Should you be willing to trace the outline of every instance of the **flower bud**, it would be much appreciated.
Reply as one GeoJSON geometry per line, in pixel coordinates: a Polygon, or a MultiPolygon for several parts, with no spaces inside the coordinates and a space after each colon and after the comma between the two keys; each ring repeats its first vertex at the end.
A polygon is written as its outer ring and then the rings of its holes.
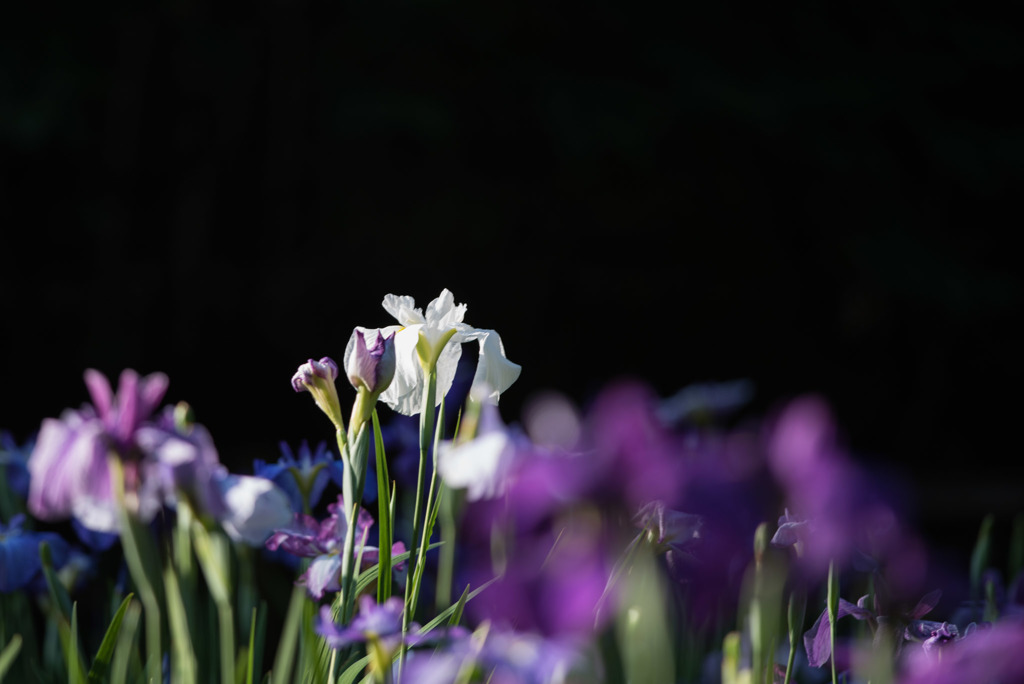
{"type": "Polygon", "coordinates": [[[315,402],[333,422],[336,428],[340,430],[345,429],[335,383],[339,371],[338,366],[330,357],[324,357],[317,361],[310,359],[300,366],[292,378],[292,387],[297,392],[309,391],[313,396],[315,402]]]}
{"type": "Polygon", "coordinates": [[[393,333],[385,337],[378,329],[371,347],[367,343],[367,336],[373,337],[372,333],[356,327],[346,349],[345,362],[345,369],[352,386],[358,390],[364,388],[376,397],[392,383],[396,369],[396,356],[393,333]]]}

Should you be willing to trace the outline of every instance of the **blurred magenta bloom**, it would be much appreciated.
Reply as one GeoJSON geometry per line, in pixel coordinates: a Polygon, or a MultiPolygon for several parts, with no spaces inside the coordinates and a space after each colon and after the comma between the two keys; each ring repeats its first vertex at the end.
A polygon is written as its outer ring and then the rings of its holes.
{"type": "MultiPolygon", "coordinates": [[[[519,631],[532,631],[551,636],[590,636],[605,621],[611,611],[597,611],[611,574],[599,519],[594,513],[580,511],[578,524],[564,520],[554,525],[546,524],[532,530],[519,530],[503,543],[508,544],[508,556],[497,580],[465,607],[478,620],[490,620],[495,624],[519,631]]],[[[495,574],[487,554],[474,554],[466,563],[467,580],[475,587],[491,579],[495,574]]],[[[465,542],[470,545],[485,543],[477,535],[481,530],[466,535],[465,542]]]]}
{"type": "Polygon", "coordinates": [[[113,393],[107,379],[97,371],[89,369],[85,374],[85,381],[93,402],[77,411],[66,410],[59,419],[45,419],[28,463],[31,478],[29,490],[28,507],[33,516],[45,520],[56,520],[74,516],[87,528],[103,532],[117,531],[117,505],[112,488],[108,457],[116,456],[122,463],[126,496],[135,513],[143,520],[149,521],[162,506],[167,484],[159,477],[160,464],[141,449],[138,443],[139,432],[148,422],[167,389],[167,376],[159,372],[141,378],[131,369],[122,372],[117,393],[113,393]]]}
{"type": "Polygon", "coordinates": [[[577,476],[589,478],[590,497],[600,500],[620,503],[627,512],[635,511],[649,502],[659,500],[674,506],[678,501],[684,474],[683,463],[678,443],[657,415],[658,400],[648,387],[637,383],[621,383],[611,387],[600,394],[585,418],[580,447],[587,459],[581,465],[586,469],[577,476]]]}
{"type": "Polygon", "coordinates": [[[702,520],[699,516],[667,509],[662,501],[654,501],[643,506],[633,518],[634,525],[646,533],[648,540],[659,554],[665,554],[666,563],[673,578],[678,581],[686,581],[685,568],[693,566],[696,561],[691,552],[692,546],[700,540],[702,520]]]}
{"type": "Polygon", "coordinates": [[[912,654],[907,658],[902,676],[898,680],[899,684],[1018,684],[1024,680],[1024,623],[1017,621],[1004,621],[986,629],[980,628],[942,647],[938,653],[923,649],[912,654]]]}
{"type": "MultiPolygon", "coordinates": [[[[402,618],[404,611],[403,599],[392,597],[382,604],[377,604],[372,596],[363,595],[358,598],[359,612],[347,627],[342,628],[333,621],[330,606],[322,606],[315,629],[317,633],[323,636],[330,648],[339,649],[354,643],[373,641],[380,641],[386,650],[391,651],[402,641],[402,618]]],[[[420,627],[413,622],[410,626],[410,637],[420,627]]]]}
{"type": "Polygon", "coordinates": [[[542,637],[528,632],[517,632],[492,626],[481,639],[477,636],[455,639],[445,648],[430,653],[420,652],[410,654],[404,679],[419,684],[454,684],[465,681],[466,672],[478,672],[482,680],[494,684],[557,684],[568,681],[599,681],[593,674],[586,678],[568,678],[569,674],[582,666],[584,661],[579,646],[569,641],[542,637]]]}
{"type": "Polygon", "coordinates": [[[902,524],[891,504],[884,500],[882,486],[886,483],[870,479],[866,472],[856,466],[838,440],[836,427],[827,404],[819,397],[809,396],[795,400],[783,408],[768,433],[768,462],[788,504],[772,543],[777,546],[792,546],[797,549],[800,565],[813,575],[823,576],[832,560],[842,567],[852,566],[861,571],[876,570],[883,561],[887,578],[893,588],[906,595],[916,594],[924,577],[927,559],[923,543],[902,524]]]}

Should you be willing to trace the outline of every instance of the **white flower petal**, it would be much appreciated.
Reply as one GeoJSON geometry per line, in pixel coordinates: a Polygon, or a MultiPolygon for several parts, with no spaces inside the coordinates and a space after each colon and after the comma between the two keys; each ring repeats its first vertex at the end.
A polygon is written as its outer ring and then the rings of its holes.
{"type": "Polygon", "coordinates": [[[384,309],[403,325],[405,326],[425,323],[426,321],[421,310],[415,308],[415,301],[413,297],[409,296],[399,296],[391,294],[387,294],[382,303],[384,309]]]}
{"type": "Polygon", "coordinates": [[[220,521],[224,529],[233,539],[243,541],[255,547],[264,543],[274,529],[283,528],[291,522],[292,513],[287,495],[271,481],[260,477],[237,475],[229,475],[218,483],[222,493],[224,506],[226,510],[220,521]]]}
{"type": "MultiPolygon", "coordinates": [[[[404,415],[416,415],[421,412],[425,379],[416,351],[416,343],[423,326],[415,325],[397,331],[395,335],[396,373],[391,385],[381,394],[380,399],[394,410],[404,415]]],[[[436,402],[437,406],[451,388],[461,354],[461,345],[450,341],[442,351],[436,364],[437,376],[436,402]]]]}
{"type": "Polygon", "coordinates": [[[463,321],[467,306],[463,304],[455,305],[453,295],[448,289],[444,289],[439,296],[428,305],[426,312],[426,322],[429,327],[447,331],[463,321]]]}
{"type": "Polygon", "coordinates": [[[467,490],[467,501],[474,501],[485,498],[494,498],[502,493],[514,452],[514,446],[505,431],[497,431],[476,438],[463,444],[453,447],[450,442],[442,443],[438,456],[438,471],[448,486],[467,490]]]}
{"type": "Polygon", "coordinates": [[[472,331],[457,335],[463,342],[478,341],[479,345],[479,354],[477,366],[472,388],[479,389],[485,387],[490,389],[486,399],[496,404],[501,393],[508,389],[518,378],[521,372],[521,366],[508,360],[499,334],[495,330],[471,329],[472,331]]]}

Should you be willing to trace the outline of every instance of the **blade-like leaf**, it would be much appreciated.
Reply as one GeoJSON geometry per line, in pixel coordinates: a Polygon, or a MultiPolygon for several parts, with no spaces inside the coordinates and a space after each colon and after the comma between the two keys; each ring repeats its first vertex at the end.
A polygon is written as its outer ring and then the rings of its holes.
{"type": "Polygon", "coordinates": [[[66,650],[69,684],[86,684],[86,679],[79,653],[78,642],[77,609],[77,602],[72,605],[70,628],[66,650]]]}
{"type": "MultiPolygon", "coordinates": [[[[360,574],[356,586],[355,595],[358,596],[376,579],[379,572],[379,564],[375,564],[360,574]]],[[[392,557],[392,566],[399,564],[409,558],[410,552],[407,551],[392,557]]],[[[444,542],[436,542],[428,546],[427,552],[442,545],[444,542]]]]}
{"type": "Polygon", "coordinates": [[[188,616],[181,593],[177,574],[169,563],[164,569],[164,585],[167,602],[167,613],[171,639],[171,651],[175,673],[175,680],[184,684],[194,684],[197,680],[198,664],[188,623],[188,616]]]}
{"type": "Polygon", "coordinates": [[[273,667],[273,678],[274,684],[285,684],[292,681],[291,674],[297,643],[303,609],[306,599],[304,586],[296,585],[293,589],[278,647],[273,667]]]}
{"type": "Polygon", "coordinates": [[[0,681],[2,679],[15,660],[20,650],[22,642],[22,637],[18,634],[14,634],[9,641],[0,652],[0,681]]]}
{"type": "Polygon", "coordinates": [[[390,482],[381,428],[376,410],[371,415],[374,435],[378,497],[379,557],[379,565],[381,569],[377,590],[377,603],[384,603],[391,596],[391,569],[392,565],[391,550],[393,533],[391,525],[390,512],[391,508],[389,492],[389,486],[390,482]]]}
{"type": "Polygon", "coordinates": [[[448,623],[449,626],[457,626],[461,620],[462,615],[469,591],[469,586],[468,583],[459,600],[455,605],[455,609],[448,623]]]}
{"type": "Polygon", "coordinates": [[[98,650],[88,674],[88,682],[90,683],[106,681],[109,671],[123,618],[134,595],[129,593],[122,602],[112,619],[98,650]]]}
{"type": "Polygon", "coordinates": [[[52,553],[48,542],[44,541],[40,543],[39,550],[42,568],[51,599],[57,607],[65,620],[70,621],[72,609],[70,598],[63,584],[57,579],[52,559],[52,553]]]}
{"type": "Polygon", "coordinates": [[[122,684],[126,682],[135,635],[141,615],[141,607],[138,602],[132,601],[125,614],[122,627],[119,633],[111,669],[111,684],[122,684]]]}
{"type": "Polygon", "coordinates": [[[354,684],[371,660],[371,657],[368,655],[352,663],[338,678],[337,684],[354,684]]]}
{"type": "Polygon", "coordinates": [[[464,600],[460,598],[460,601],[443,611],[419,630],[418,634],[424,635],[442,624],[445,620],[449,620],[455,613],[457,609],[461,610],[460,606],[464,606],[467,602],[475,597],[499,578],[495,577],[485,583],[467,595],[464,593],[464,600]]]}

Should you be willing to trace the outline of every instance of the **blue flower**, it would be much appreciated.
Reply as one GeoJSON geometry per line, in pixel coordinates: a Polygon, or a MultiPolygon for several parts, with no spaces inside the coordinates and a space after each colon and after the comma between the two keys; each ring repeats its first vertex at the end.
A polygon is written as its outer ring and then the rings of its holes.
{"type": "Polygon", "coordinates": [[[0,522],[0,594],[18,591],[24,588],[40,575],[42,566],[39,550],[41,542],[46,541],[50,546],[55,567],[59,568],[65,563],[68,553],[68,547],[65,541],[55,533],[26,531],[22,527],[25,520],[25,515],[16,515],[6,524],[0,522]]]}
{"type": "Polygon", "coordinates": [[[317,506],[328,483],[333,481],[338,488],[342,487],[343,465],[328,449],[325,442],[320,442],[312,452],[307,441],[303,440],[296,454],[287,443],[281,441],[280,446],[282,457],[274,464],[268,464],[258,459],[254,460],[254,474],[271,480],[285,491],[295,512],[308,512],[317,506]]]}
{"type": "Polygon", "coordinates": [[[0,431],[0,466],[3,470],[3,475],[7,485],[14,494],[23,500],[27,497],[29,486],[29,475],[27,467],[28,458],[34,446],[35,438],[30,439],[22,446],[18,445],[11,434],[6,431],[0,431]]]}

